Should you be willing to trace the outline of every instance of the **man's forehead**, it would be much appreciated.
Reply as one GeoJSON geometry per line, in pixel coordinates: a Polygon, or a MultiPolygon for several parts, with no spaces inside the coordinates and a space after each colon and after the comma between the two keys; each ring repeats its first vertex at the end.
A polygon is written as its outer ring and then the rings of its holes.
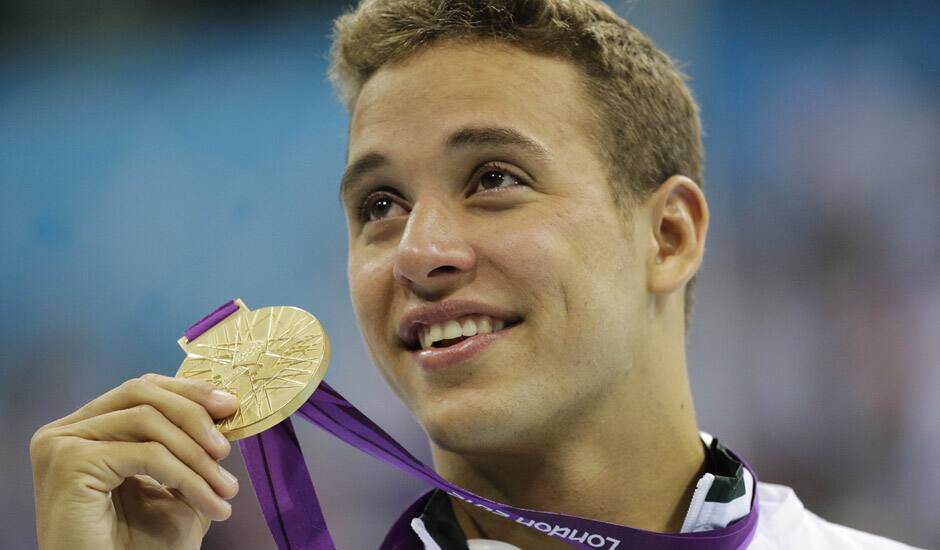
{"type": "Polygon", "coordinates": [[[572,122],[580,126],[585,109],[581,77],[574,65],[563,59],[533,54],[518,48],[490,42],[478,43],[446,42],[425,49],[401,61],[381,67],[365,84],[353,110],[349,133],[350,155],[356,155],[360,145],[375,147],[374,141],[417,139],[435,134],[438,142],[459,127],[512,127],[534,135],[543,142],[570,138],[572,122]],[[443,126],[451,127],[445,133],[443,126]]]}

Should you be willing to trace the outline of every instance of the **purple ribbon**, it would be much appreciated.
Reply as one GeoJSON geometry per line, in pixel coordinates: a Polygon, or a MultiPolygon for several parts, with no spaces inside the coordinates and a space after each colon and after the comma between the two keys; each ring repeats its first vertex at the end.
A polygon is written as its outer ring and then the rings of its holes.
{"type": "Polygon", "coordinates": [[[192,325],[185,331],[184,335],[190,343],[208,330],[239,309],[239,305],[234,300],[230,300],[213,311],[192,325]]]}
{"type": "MultiPolygon", "coordinates": [[[[746,517],[724,528],[696,533],[657,533],[569,515],[516,508],[481,497],[448,482],[412,455],[326,383],[322,383],[295,414],[323,429],[356,448],[462,500],[583,549],[678,550],[735,550],[746,548],[755,533],[758,517],[757,480],[755,475],[751,511],[746,517]]],[[[334,550],[335,546],[328,531],[316,494],[289,417],[271,429],[240,441],[239,445],[253,486],[269,528],[280,550],[334,550]]],[[[408,509],[381,545],[380,550],[414,549],[415,534],[404,527],[410,518],[418,516],[427,493],[408,509]]]]}

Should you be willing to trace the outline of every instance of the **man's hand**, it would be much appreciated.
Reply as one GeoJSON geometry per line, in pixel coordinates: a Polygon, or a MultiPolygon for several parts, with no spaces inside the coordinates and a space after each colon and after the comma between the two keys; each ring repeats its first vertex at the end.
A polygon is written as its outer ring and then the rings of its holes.
{"type": "Polygon", "coordinates": [[[217,463],[230,452],[230,445],[214,426],[213,420],[233,415],[239,406],[236,398],[204,382],[149,374],[130,380],[90,402],[75,412],[40,428],[31,439],[30,452],[33,471],[39,547],[44,550],[65,548],[103,550],[122,548],[198,548],[211,522],[228,519],[232,509],[227,501],[238,492],[238,481],[217,463]]]}

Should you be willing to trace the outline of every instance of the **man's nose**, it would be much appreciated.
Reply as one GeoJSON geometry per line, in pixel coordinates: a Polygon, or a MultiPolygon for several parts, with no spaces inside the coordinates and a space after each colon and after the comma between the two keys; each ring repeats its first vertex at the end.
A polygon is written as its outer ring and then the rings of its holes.
{"type": "Polygon", "coordinates": [[[476,256],[473,247],[465,240],[461,225],[442,205],[427,202],[415,205],[410,214],[400,241],[393,271],[397,282],[426,299],[432,299],[448,293],[467,281],[472,276],[476,266],[476,256]]]}

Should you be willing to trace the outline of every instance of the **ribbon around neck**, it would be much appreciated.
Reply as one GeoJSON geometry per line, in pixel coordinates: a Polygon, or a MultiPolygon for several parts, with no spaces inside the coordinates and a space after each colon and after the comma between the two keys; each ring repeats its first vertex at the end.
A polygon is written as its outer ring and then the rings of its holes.
{"type": "MultiPolygon", "coordinates": [[[[658,550],[739,550],[747,547],[756,530],[758,517],[757,479],[754,475],[753,501],[748,516],[724,528],[696,533],[657,533],[574,516],[513,507],[478,496],[447,481],[417,459],[325,382],[321,384],[294,415],[316,425],[356,448],[419,479],[459,499],[566,542],[576,548],[587,550],[603,549],[658,550]]],[[[289,418],[268,430],[238,442],[256,495],[267,523],[279,550],[336,550],[329,532],[292,424],[289,418]]],[[[413,534],[400,530],[389,533],[379,550],[397,550],[405,548],[406,540],[413,540],[413,534]]]]}

